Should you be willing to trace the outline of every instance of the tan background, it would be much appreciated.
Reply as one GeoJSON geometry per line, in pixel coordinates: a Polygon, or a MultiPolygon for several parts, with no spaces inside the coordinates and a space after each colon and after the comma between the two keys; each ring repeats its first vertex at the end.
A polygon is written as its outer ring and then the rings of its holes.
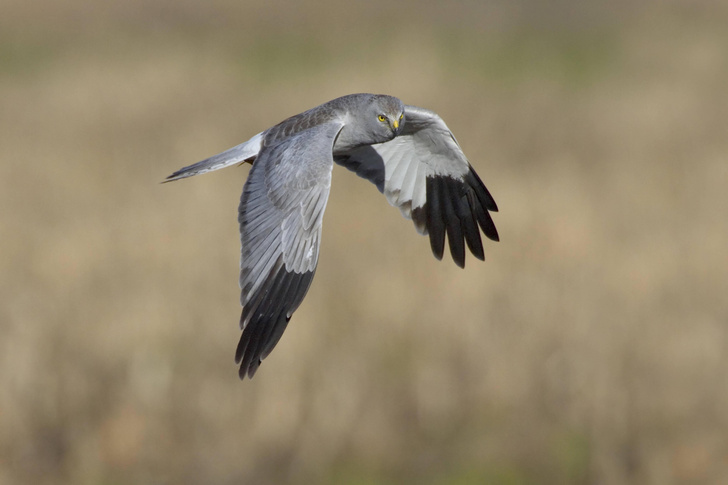
{"type": "Polygon", "coordinates": [[[275,483],[374,484],[728,484],[728,5],[720,1],[602,2],[362,2],[346,7],[332,0],[307,4],[182,1],[2,1],[0,26],[0,484],[190,484],[275,483]],[[235,168],[164,186],[157,183],[172,171],[228,148],[284,118],[339,95],[362,91],[387,93],[438,112],[446,120],[502,209],[495,219],[503,241],[486,244],[486,263],[469,258],[465,270],[432,258],[428,244],[370,184],[336,167],[317,278],[279,345],[252,381],[239,382],[232,356],[239,336],[237,202],[248,168],[235,168]]]}

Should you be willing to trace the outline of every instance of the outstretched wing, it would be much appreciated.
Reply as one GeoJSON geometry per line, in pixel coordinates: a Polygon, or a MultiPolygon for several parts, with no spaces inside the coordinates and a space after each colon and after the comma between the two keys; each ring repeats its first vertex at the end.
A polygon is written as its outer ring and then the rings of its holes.
{"type": "Polygon", "coordinates": [[[402,132],[394,139],[385,143],[360,147],[344,155],[337,156],[335,161],[374,183],[392,205],[398,207],[404,217],[412,219],[419,234],[429,234],[432,251],[436,258],[442,259],[446,233],[453,259],[460,267],[464,267],[465,257],[464,242],[476,258],[484,260],[483,247],[478,226],[489,239],[498,241],[498,234],[489,212],[498,210],[496,203],[466,158],[456,140],[443,120],[434,112],[414,106],[405,106],[405,122],[402,132]]]}
{"type": "Polygon", "coordinates": [[[293,313],[301,303],[310,285],[317,265],[322,219],[329,193],[333,163],[332,152],[334,141],[343,125],[339,122],[331,122],[310,128],[262,149],[255,160],[244,187],[239,208],[239,218],[242,245],[240,283],[243,309],[240,323],[243,332],[234,357],[240,365],[239,374],[241,378],[253,376],[261,362],[277,344],[293,313]]]}

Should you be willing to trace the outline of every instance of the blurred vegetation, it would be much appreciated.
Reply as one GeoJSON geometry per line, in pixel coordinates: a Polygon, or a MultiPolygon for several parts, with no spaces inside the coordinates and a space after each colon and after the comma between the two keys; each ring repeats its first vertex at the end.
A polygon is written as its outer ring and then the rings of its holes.
{"type": "Polygon", "coordinates": [[[0,407],[0,484],[254,483],[393,484],[728,484],[728,191],[728,95],[728,6],[719,1],[575,2],[315,2],[92,2],[88,0],[22,2],[5,0],[0,18],[0,407]],[[281,342],[252,381],[238,382],[232,355],[239,335],[237,201],[248,168],[237,168],[167,185],[157,183],[174,170],[228,148],[284,118],[332,98],[352,92],[382,92],[439,112],[502,207],[495,219],[503,242],[487,244],[485,264],[469,259],[465,270],[431,257],[429,245],[371,186],[343,169],[335,169],[317,278],[281,342]]]}

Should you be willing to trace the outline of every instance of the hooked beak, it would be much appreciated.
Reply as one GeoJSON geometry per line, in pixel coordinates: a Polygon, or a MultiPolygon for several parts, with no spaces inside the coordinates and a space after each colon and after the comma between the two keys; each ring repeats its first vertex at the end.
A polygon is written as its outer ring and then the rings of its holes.
{"type": "Polygon", "coordinates": [[[395,136],[398,136],[402,129],[402,125],[400,120],[396,119],[394,119],[391,124],[392,130],[395,136]]]}

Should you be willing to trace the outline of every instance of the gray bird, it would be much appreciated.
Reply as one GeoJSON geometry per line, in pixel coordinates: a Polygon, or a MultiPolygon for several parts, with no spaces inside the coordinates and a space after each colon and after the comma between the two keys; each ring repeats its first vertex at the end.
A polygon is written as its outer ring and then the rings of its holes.
{"type": "Polygon", "coordinates": [[[485,260],[479,229],[490,239],[498,242],[498,234],[488,211],[498,211],[495,201],[469,163],[448,127],[436,113],[419,107],[405,105],[397,98],[385,95],[353,94],[335,99],[287,119],[235,147],[173,173],[165,181],[173,181],[245,162],[252,164],[241,198],[238,218],[242,244],[240,280],[242,313],[240,324],[243,331],[235,355],[241,380],[247,374],[251,379],[264,358],[268,356],[280,339],[294,311],[298,308],[309,288],[317,265],[323,216],[329,194],[334,162],[371,181],[406,218],[412,219],[418,232],[429,237],[434,257],[442,259],[446,234],[453,259],[458,266],[465,267],[465,243],[476,258],[485,260]]]}

